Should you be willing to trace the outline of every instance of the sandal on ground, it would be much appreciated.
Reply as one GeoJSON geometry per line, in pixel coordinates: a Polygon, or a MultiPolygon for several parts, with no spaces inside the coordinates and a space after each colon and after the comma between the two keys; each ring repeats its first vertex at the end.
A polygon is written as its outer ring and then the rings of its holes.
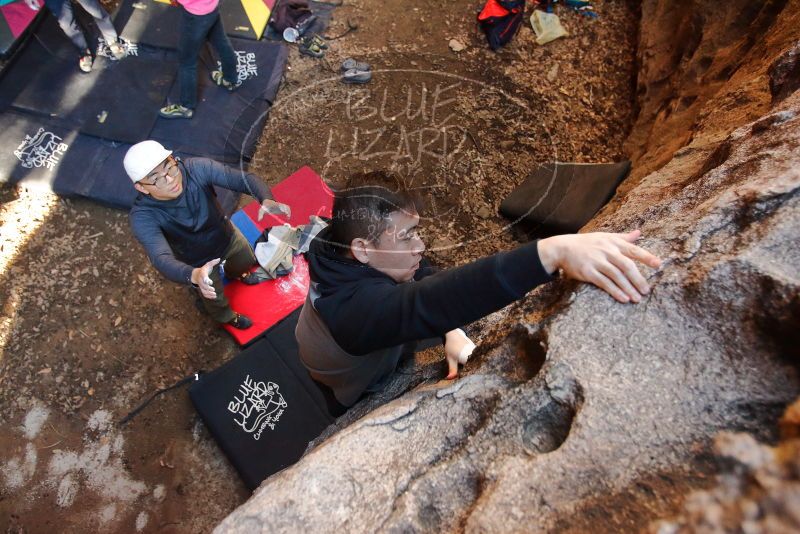
{"type": "Polygon", "coordinates": [[[345,72],[342,76],[342,80],[344,83],[359,84],[364,84],[369,82],[372,77],[372,73],[369,71],[364,71],[352,69],[345,72]]]}
{"type": "Polygon", "coordinates": [[[123,43],[118,40],[108,43],[109,50],[114,60],[119,60],[123,58],[127,55],[127,50],[123,43]]]}
{"type": "Polygon", "coordinates": [[[251,319],[243,315],[236,313],[234,318],[226,323],[235,328],[240,330],[244,330],[250,328],[253,324],[251,319]]]}
{"type": "Polygon", "coordinates": [[[79,58],[79,67],[82,72],[87,73],[91,72],[93,64],[94,59],[90,51],[87,48],[79,58]]]}
{"type": "Polygon", "coordinates": [[[343,72],[350,70],[369,71],[371,70],[371,66],[368,63],[360,62],[353,58],[346,58],[342,63],[340,69],[343,72]]]}

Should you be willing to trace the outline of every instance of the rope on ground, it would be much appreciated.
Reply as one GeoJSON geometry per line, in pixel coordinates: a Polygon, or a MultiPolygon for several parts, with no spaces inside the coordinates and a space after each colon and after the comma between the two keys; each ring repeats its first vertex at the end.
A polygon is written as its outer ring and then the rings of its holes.
{"type": "Polygon", "coordinates": [[[183,378],[174,384],[165,388],[159,389],[144,401],[132,411],[118,422],[119,427],[123,425],[129,421],[139,413],[151,402],[157,397],[164,393],[181,386],[193,380],[199,380],[199,376],[202,371],[200,371],[183,378]]]}

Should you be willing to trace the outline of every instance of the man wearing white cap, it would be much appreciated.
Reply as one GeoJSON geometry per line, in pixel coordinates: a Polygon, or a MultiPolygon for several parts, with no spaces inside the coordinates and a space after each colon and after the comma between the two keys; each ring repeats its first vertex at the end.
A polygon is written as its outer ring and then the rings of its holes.
{"type": "Polygon", "coordinates": [[[225,261],[225,273],[228,278],[238,278],[248,284],[258,283],[258,279],[248,271],[258,263],[248,242],[223,213],[213,189],[214,185],[253,196],[261,203],[258,218],[262,218],[265,213],[290,215],[289,207],[273,200],[269,188],[254,175],[231,168],[206,158],[192,158],[182,161],[156,141],[148,140],[131,146],[124,159],[124,167],[139,193],[130,212],[130,222],[133,233],[143,246],[153,266],[171,281],[196,287],[201,294],[204,307],[213,319],[240,329],[249,328],[252,324],[251,319],[232,311],[224,294],[219,269],[215,268],[221,261],[225,261]]]}

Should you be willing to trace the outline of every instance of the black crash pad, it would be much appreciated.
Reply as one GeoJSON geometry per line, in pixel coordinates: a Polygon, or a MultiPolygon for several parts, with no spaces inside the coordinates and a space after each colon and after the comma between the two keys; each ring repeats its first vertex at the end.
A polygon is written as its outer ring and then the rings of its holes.
{"type": "Polygon", "coordinates": [[[134,143],[146,138],[156,122],[157,114],[176,75],[176,65],[168,63],[159,63],[132,57],[128,57],[104,71],[92,95],[81,107],[85,109],[81,132],[113,140],[134,143]]]}
{"type": "MultiPolygon", "coordinates": [[[[104,205],[128,210],[137,194],[124,170],[122,161],[130,145],[110,141],[82,134],[53,118],[44,118],[11,110],[0,115],[0,183],[42,183],[61,196],[89,198],[104,205]]],[[[232,214],[237,208],[239,193],[217,188],[218,200],[227,214],[232,214]]]]}
{"type": "Polygon", "coordinates": [[[121,28],[120,37],[138,44],[142,44],[160,48],[177,49],[180,29],[181,8],[177,6],[172,6],[168,3],[155,0],[122,0],[114,17],[115,27],[121,28]]]}
{"type": "Polygon", "coordinates": [[[189,121],[158,119],[149,138],[160,141],[166,148],[188,154],[208,157],[227,164],[234,164],[249,161],[255,150],[256,144],[266,121],[269,105],[266,101],[256,100],[249,105],[234,95],[225,95],[227,101],[224,105],[214,106],[212,101],[199,102],[193,118],[189,121]]]}
{"type": "Polygon", "coordinates": [[[0,83],[0,100],[15,110],[56,118],[84,133],[122,142],[136,142],[147,137],[156,121],[157,114],[173,84],[178,64],[142,57],[130,56],[121,61],[112,61],[103,57],[96,58],[93,70],[89,73],[83,73],[77,67],[77,56],[71,43],[51,33],[61,31],[51,18],[47,18],[34,36],[21,51],[0,83]],[[54,45],[72,49],[72,54],[52,53],[54,45]]]}
{"type": "Polygon", "coordinates": [[[248,487],[253,490],[267,477],[293,464],[301,457],[309,442],[317,437],[334,419],[326,410],[323,397],[299,361],[294,333],[299,313],[299,309],[270,330],[260,339],[220,368],[201,376],[190,388],[189,393],[193,403],[212,434],[248,487]]]}
{"type": "Polygon", "coordinates": [[[500,209],[501,214],[527,230],[541,236],[576,232],[586,224],[613,196],[617,187],[627,175],[630,169],[630,161],[617,163],[605,164],[561,163],[539,165],[501,204],[500,209]]]}
{"type": "MultiPolygon", "coordinates": [[[[245,80],[243,84],[235,93],[246,100],[263,99],[271,103],[275,100],[281,81],[288,56],[288,47],[284,44],[262,41],[257,41],[235,38],[230,38],[232,46],[237,56],[237,72],[240,79],[245,80]]],[[[218,63],[210,51],[210,47],[206,46],[201,53],[198,68],[198,77],[203,85],[209,86],[213,85],[206,72],[218,68],[218,63]]]]}
{"type": "MultiPolygon", "coordinates": [[[[232,93],[215,85],[210,78],[210,72],[217,64],[206,51],[201,56],[201,60],[198,64],[198,101],[193,118],[188,120],[157,119],[150,136],[168,148],[189,154],[206,156],[230,164],[249,161],[253,154],[267,118],[270,103],[276,96],[289,51],[285,46],[273,43],[232,39],[232,43],[243,65],[250,65],[248,78],[238,90],[232,93]]],[[[168,100],[178,103],[180,94],[179,84],[176,79],[168,100]]]]}
{"type": "MultiPolygon", "coordinates": [[[[123,38],[134,42],[162,48],[177,49],[179,43],[182,8],[159,0],[122,0],[114,18],[115,26],[123,30],[119,33],[123,38]]],[[[267,23],[265,19],[251,20],[241,0],[222,0],[218,7],[226,34],[233,37],[246,38],[256,40],[256,36],[261,34],[267,23]]],[[[265,13],[270,11],[265,4],[265,13]]]]}
{"type": "Polygon", "coordinates": [[[102,165],[114,143],[106,142],[97,138],[82,135],[75,129],[52,118],[38,117],[33,115],[11,111],[0,114],[0,179],[13,183],[23,180],[48,184],[54,192],[76,195],[81,188],[81,182],[93,175],[102,165]]]}

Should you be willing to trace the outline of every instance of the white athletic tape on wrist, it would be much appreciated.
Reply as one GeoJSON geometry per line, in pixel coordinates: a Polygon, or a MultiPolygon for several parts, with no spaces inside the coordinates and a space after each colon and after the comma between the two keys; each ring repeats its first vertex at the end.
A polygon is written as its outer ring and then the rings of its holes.
{"type": "Polygon", "coordinates": [[[457,358],[460,364],[466,364],[469,358],[475,349],[476,347],[475,343],[471,341],[464,331],[461,329],[455,329],[468,342],[462,349],[459,354],[457,358]]]}

